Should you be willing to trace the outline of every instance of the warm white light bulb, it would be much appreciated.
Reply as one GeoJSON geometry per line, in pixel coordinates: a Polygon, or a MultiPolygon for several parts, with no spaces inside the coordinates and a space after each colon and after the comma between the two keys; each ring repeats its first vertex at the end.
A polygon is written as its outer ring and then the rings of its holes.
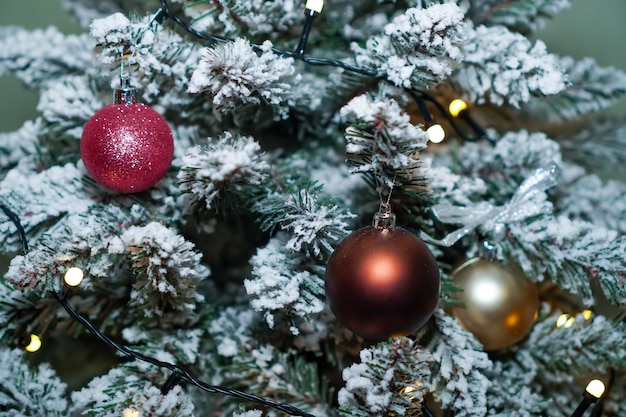
{"type": "Polygon", "coordinates": [[[28,352],[35,352],[37,351],[41,348],[42,344],[41,340],[39,336],[35,334],[31,334],[30,337],[30,341],[28,345],[23,348],[28,352]]]}
{"type": "Polygon", "coordinates": [[[589,320],[592,316],[593,313],[592,310],[586,309],[581,312],[585,320],[589,320]]]}
{"type": "Polygon", "coordinates": [[[137,409],[129,407],[129,408],[124,409],[122,413],[122,417],[140,417],[140,413],[137,409]]]}
{"type": "Polygon", "coordinates": [[[307,0],[305,7],[306,9],[311,10],[317,13],[321,13],[324,4],[323,0],[307,0]]]}
{"type": "Polygon", "coordinates": [[[69,286],[74,287],[80,285],[84,277],[84,274],[81,268],[75,267],[70,267],[66,272],[64,276],[64,282],[69,286]]]}
{"type": "Polygon", "coordinates": [[[466,110],[468,106],[466,102],[458,98],[449,103],[449,112],[453,117],[457,117],[461,112],[461,111],[466,110]]]}
{"type": "Polygon", "coordinates": [[[445,132],[443,128],[440,124],[433,124],[426,130],[430,141],[434,143],[441,143],[445,138],[445,132]]]}
{"type": "Polygon", "coordinates": [[[570,314],[565,313],[560,315],[557,319],[556,323],[556,327],[559,328],[563,327],[564,328],[568,328],[572,326],[575,321],[575,317],[570,315],[570,314]]]}
{"type": "Polygon", "coordinates": [[[587,393],[598,399],[601,398],[605,391],[605,386],[603,382],[599,380],[595,379],[589,382],[585,389],[587,393]]]}

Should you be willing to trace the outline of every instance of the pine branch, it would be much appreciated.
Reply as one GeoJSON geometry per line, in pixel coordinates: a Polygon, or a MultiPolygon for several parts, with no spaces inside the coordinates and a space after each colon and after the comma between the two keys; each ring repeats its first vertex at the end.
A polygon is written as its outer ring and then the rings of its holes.
{"type": "Polygon", "coordinates": [[[3,415],[10,417],[61,417],[69,415],[68,404],[65,394],[66,384],[57,377],[55,371],[47,364],[42,364],[31,370],[24,357],[24,353],[17,350],[10,350],[4,347],[0,347],[0,409],[3,415]]]}
{"type": "Polygon", "coordinates": [[[515,0],[511,1],[495,0],[470,0],[471,6],[468,15],[476,24],[483,24],[488,26],[503,25],[514,31],[528,35],[544,27],[546,22],[562,11],[570,7],[572,1],[568,0],[515,0]]]}
{"type": "Polygon", "coordinates": [[[0,133],[0,169],[2,173],[15,167],[19,162],[28,158],[32,158],[37,152],[37,135],[42,127],[42,121],[40,118],[33,121],[26,121],[22,127],[13,132],[0,133]]]}
{"type": "Polygon", "coordinates": [[[52,26],[45,30],[38,29],[31,31],[12,26],[11,30],[0,31],[0,75],[12,73],[26,85],[31,88],[39,88],[44,82],[58,77],[89,72],[93,73],[93,58],[92,53],[93,43],[87,35],[65,35],[52,26]]]}
{"type": "Polygon", "coordinates": [[[413,88],[429,88],[439,83],[453,71],[450,62],[462,59],[461,45],[466,41],[467,32],[462,11],[453,3],[433,5],[425,9],[409,8],[385,26],[385,33],[369,38],[364,48],[354,45],[352,48],[358,65],[376,71],[381,78],[383,77],[398,87],[413,88]]]}
{"type": "MultiPolygon", "coordinates": [[[[595,315],[590,321],[578,314],[573,324],[569,327],[555,327],[557,315],[552,315],[535,324],[524,344],[527,355],[535,361],[542,372],[547,372],[569,374],[573,372],[581,373],[588,372],[604,372],[611,366],[618,367],[626,365],[626,326],[622,323],[611,321],[600,315],[595,315]]],[[[526,357],[520,357],[518,361],[523,362],[526,357]]]]}
{"type": "Polygon", "coordinates": [[[434,360],[430,363],[431,375],[431,392],[444,408],[453,409],[456,417],[475,416],[487,415],[487,391],[492,384],[486,374],[493,366],[487,355],[481,348],[475,337],[461,327],[455,319],[438,310],[435,315],[438,332],[428,343],[426,348],[430,350],[434,360]]]}
{"type": "MultiPolygon", "coordinates": [[[[321,269],[305,265],[309,262],[303,255],[288,249],[284,240],[280,236],[271,239],[264,248],[260,248],[250,261],[252,268],[252,277],[244,281],[245,290],[251,298],[250,303],[255,310],[263,313],[266,321],[272,329],[275,323],[275,314],[280,313],[290,316],[309,318],[310,316],[318,314],[324,309],[325,303],[324,283],[321,269]]],[[[292,333],[298,334],[299,330],[292,324],[291,329],[292,333]]]]}
{"type": "Polygon", "coordinates": [[[198,30],[210,29],[212,33],[229,36],[238,36],[245,33],[247,37],[258,38],[277,37],[295,27],[301,26],[303,19],[303,14],[299,8],[295,7],[289,2],[283,0],[271,2],[241,2],[233,0],[227,0],[216,2],[205,0],[187,2],[183,10],[185,14],[192,20],[194,27],[198,30]]]}
{"type": "Polygon", "coordinates": [[[382,342],[372,348],[364,349],[360,352],[360,363],[354,364],[343,370],[342,375],[346,386],[339,391],[338,400],[342,415],[362,416],[360,417],[374,416],[378,417],[390,415],[413,415],[421,408],[424,392],[428,387],[426,382],[430,377],[429,363],[432,359],[427,351],[422,350],[413,340],[405,337],[399,337],[386,342],[382,342]]]}
{"type": "Polygon", "coordinates": [[[210,140],[207,146],[198,146],[188,149],[185,155],[182,159],[183,165],[178,175],[181,192],[191,192],[197,200],[203,200],[208,209],[214,209],[225,213],[248,206],[251,198],[268,176],[270,165],[263,160],[258,143],[251,137],[234,136],[227,132],[223,134],[214,140],[210,140]]]}
{"type": "Polygon", "coordinates": [[[404,187],[411,188],[422,186],[427,183],[419,156],[419,152],[425,149],[428,137],[425,131],[409,123],[409,116],[400,107],[396,101],[390,98],[375,100],[371,99],[366,95],[362,95],[353,99],[341,109],[341,116],[349,121],[349,125],[345,132],[347,160],[352,165],[351,173],[363,173],[372,178],[372,182],[376,184],[378,193],[387,193],[396,186],[400,188],[404,187]]]}
{"type": "MultiPolygon", "coordinates": [[[[41,95],[37,110],[41,113],[46,124],[41,129],[56,142],[66,135],[72,139],[73,153],[77,154],[78,144],[76,140],[80,139],[84,125],[94,113],[101,109],[106,104],[96,96],[96,83],[82,75],[60,77],[47,81],[41,95]]],[[[53,152],[64,153],[52,146],[51,140],[47,144],[53,152]]]]}
{"type": "Polygon", "coordinates": [[[558,139],[562,147],[563,159],[575,163],[593,172],[601,174],[608,174],[618,179],[624,176],[626,165],[626,119],[622,119],[588,124],[577,132],[558,139]]]}
{"type": "Polygon", "coordinates": [[[153,222],[141,227],[134,226],[127,229],[119,238],[128,252],[128,259],[136,279],[131,292],[128,308],[135,313],[140,323],[165,327],[187,325],[194,321],[197,305],[205,299],[196,289],[200,282],[208,277],[210,271],[201,262],[201,253],[197,252],[193,244],[187,241],[173,230],[157,222],[153,222]]]}
{"type": "Polygon", "coordinates": [[[260,56],[247,40],[239,38],[231,43],[221,43],[205,51],[189,82],[188,91],[192,93],[204,93],[211,99],[216,117],[232,112],[237,110],[237,118],[243,121],[241,109],[258,106],[262,104],[270,106],[273,110],[275,120],[287,118],[289,106],[294,104],[290,99],[291,85],[300,83],[300,75],[294,75],[294,60],[290,58],[283,58],[272,52],[272,44],[268,40],[262,44],[260,56]]]}
{"type": "Polygon", "coordinates": [[[157,357],[162,361],[184,365],[190,365],[196,362],[200,353],[200,346],[201,338],[205,335],[205,330],[200,328],[178,329],[171,329],[161,328],[149,330],[136,326],[124,328],[122,332],[122,337],[132,345],[132,349],[135,351],[151,357],[157,357]]]}
{"type": "Polygon", "coordinates": [[[540,221],[536,221],[526,226],[510,225],[510,233],[511,241],[501,242],[505,252],[511,253],[518,261],[527,275],[539,277],[547,274],[560,287],[573,294],[578,294],[585,305],[594,305],[594,299],[590,283],[591,278],[596,278],[609,302],[619,305],[626,301],[626,288],[623,283],[626,272],[626,263],[621,255],[626,249],[626,238],[592,224],[579,221],[573,221],[561,216],[556,217],[548,216],[540,221]]]}
{"type": "Polygon", "coordinates": [[[540,387],[536,380],[541,369],[532,362],[520,362],[502,360],[493,362],[493,368],[485,373],[492,383],[488,391],[488,416],[499,417],[528,417],[538,415],[546,408],[546,399],[537,392],[540,387]]]}
{"type": "Polygon", "coordinates": [[[110,249],[115,245],[114,238],[124,224],[132,224],[133,218],[119,208],[109,207],[98,210],[94,209],[89,216],[84,213],[67,215],[54,225],[50,227],[27,254],[14,257],[5,278],[17,288],[42,297],[50,290],[59,291],[62,287],[62,276],[68,268],[75,266],[82,267],[88,277],[82,285],[82,289],[92,289],[95,284],[109,280],[119,260],[111,256],[110,249]]]}
{"type": "Polygon", "coordinates": [[[563,179],[555,191],[555,212],[575,220],[580,220],[592,223],[602,228],[616,231],[621,234],[626,233],[626,185],[622,182],[614,180],[604,181],[596,175],[585,175],[584,171],[577,167],[569,166],[569,172],[562,175],[563,179]]]}
{"type": "Polygon", "coordinates": [[[233,388],[241,388],[267,398],[281,398],[287,402],[298,405],[317,415],[328,415],[332,412],[329,405],[330,389],[326,382],[321,380],[317,363],[307,361],[293,350],[288,348],[282,351],[260,339],[257,332],[259,327],[258,316],[249,310],[227,307],[212,321],[209,330],[213,337],[218,355],[217,362],[212,364],[209,370],[213,378],[218,377],[222,383],[233,388]]]}
{"type": "Polygon", "coordinates": [[[112,369],[106,374],[95,378],[85,387],[79,391],[72,393],[73,410],[94,417],[119,417],[125,408],[131,408],[139,411],[140,415],[156,415],[166,417],[193,417],[194,405],[179,385],[174,386],[168,393],[162,393],[159,385],[165,381],[165,377],[160,370],[156,370],[141,362],[131,362],[112,369]]]}
{"type": "Polygon", "coordinates": [[[567,87],[567,79],[560,67],[557,56],[547,53],[545,44],[539,40],[533,44],[523,35],[512,32],[503,26],[477,26],[470,36],[469,41],[463,44],[464,65],[455,72],[454,79],[467,93],[472,101],[479,104],[488,102],[497,105],[508,104],[517,108],[534,96],[547,96],[557,94],[567,87]]]}
{"type": "MultiPolygon", "coordinates": [[[[67,164],[63,166],[55,166],[41,172],[35,172],[36,166],[19,166],[9,172],[0,184],[0,201],[20,218],[29,241],[34,241],[52,225],[65,215],[86,213],[96,202],[81,181],[85,175],[84,171],[71,164],[67,164]]],[[[3,251],[17,251],[20,246],[13,223],[4,217],[0,224],[0,233],[3,237],[2,246],[3,251]]]]}
{"type": "Polygon", "coordinates": [[[337,242],[347,234],[348,220],[355,216],[346,209],[338,205],[336,201],[324,196],[322,186],[314,183],[296,184],[287,188],[294,188],[293,193],[286,193],[274,192],[258,198],[252,207],[252,211],[256,213],[262,230],[272,232],[278,229],[284,232],[290,238],[286,243],[286,249],[322,260],[328,257],[337,242]],[[294,190],[300,188],[299,192],[294,190]]]}
{"type": "Polygon", "coordinates": [[[532,97],[522,110],[530,112],[535,117],[560,120],[568,120],[605,109],[617,103],[626,93],[626,73],[612,67],[601,67],[591,58],[587,58],[577,61],[570,57],[564,57],[560,59],[560,67],[568,76],[568,85],[558,94],[542,98],[532,97]]]}

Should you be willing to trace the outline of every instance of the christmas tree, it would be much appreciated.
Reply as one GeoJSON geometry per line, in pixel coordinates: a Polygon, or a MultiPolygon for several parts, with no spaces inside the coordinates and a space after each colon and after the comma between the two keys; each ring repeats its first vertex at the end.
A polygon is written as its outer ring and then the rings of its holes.
{"type": "Polygon", "coordinates": [[[626,415],[626,329],[623,306],[626,301],[626,185],[621,181],[626,163],[626,119],[604,113],[626,93],[626,74],[614,68],[553,54],[534,35],[552,17],[570,6],[567,0],[360,1],[309,2],[269,1],[64,0],[63,4],[86,30],[84,34],[66,35],[54,28],[32,31],[13,26],[0,28],[0,74],[13,74],[26,86],[39,92],[38,116],[17,130],[0,134],[0,212],[1,252],[11,261],[0,287],[0,415],[5,416],[390,416],[515,416],[626,415]]]}

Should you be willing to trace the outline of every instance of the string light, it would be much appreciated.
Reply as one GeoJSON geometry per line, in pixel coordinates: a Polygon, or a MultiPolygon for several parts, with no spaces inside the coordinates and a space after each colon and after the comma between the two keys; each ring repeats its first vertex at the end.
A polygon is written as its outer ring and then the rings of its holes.
{"type": "Polygon", "coordinates": [[[321,12],[324,4],[323,0],[307,0],[305,7],[305,22],[303,27],[298,45],[295,53],[299,56],[303,56],[305,52],[306,45],[312,26],[314,20],[321,12]]]}
{"type": "MultiPolygon", "coordinates": [[[[567,313],[562,313],[557,319],[555,324],[557,328],[569,328],[574,324],[576,317],[572,315],[567,313]]],[[[579,313],[585,320],[589,320],[592,318],[593,314],[592,310],[588,309],[584,309],[579,313]]]]}
{"type": "Polygon", "coordinates": [[[319,14],[322,11],[324,3],[323,0],[307,0],[305,7],[306,10],[309,10],[319,14]]]}
{"type": "Polygon", "coordinates": [[[605,386],[603,382],[599,380],[595,379],[589,382],[585,389],[583,394],[583,398],[581,402],[571,415],[570,417],[582,417],[584,413],[591,404],[597,402],[604,394],[605,390],[605,386]]]}
{"type": "Polygon", "coordinates": [[[70,267],[64,275],[64,280],[65,284],[71,287],[75,287],[81,284],[84,277],[84,274],[81,268],[75,267],[70,267]]]}
{"type": "Polygon", "coordinates": [[[437,144],[442,142],[445,138],[445,131],[441,125],[437,123],[435,123],[428,127],[426,131],[428,135],[429,139],[430,142],[435,143],[437,144]]]}
{"type": "Polygon", "coordinates": [[[468,106],[466,102],[461,99],[457,98],[450,102],[448,109],[449,109],[449,113],[454,117],[458,117],[460,113],[468,108],[468,106]]]}
{"type": "Polygon", "coordinates": [[[33,353],[38,351],[41,348],[42,344],[41,338],[37,335],[35,334],[31,334],[30,337],[29,343],[23,348],[28,352],[33,353]]]}
{"type": "Polygon", "coordinates": [[[575,317],[571,316],[570,314],[564,313],[557,318],[556,325],[557,328],[568,328],[572,326],[575,321],[575,317]]]}
{"type": "Polygon", "coordinates": [[[122,417],[140,417],[140,411],[134,408],[130,407],[129,408],[125,408],[122,412],[122,417]]]}

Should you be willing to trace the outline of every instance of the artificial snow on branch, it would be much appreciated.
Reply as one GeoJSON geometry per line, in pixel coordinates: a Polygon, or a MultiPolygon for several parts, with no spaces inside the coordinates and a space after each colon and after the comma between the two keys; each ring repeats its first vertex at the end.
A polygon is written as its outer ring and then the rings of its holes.
{"type": "Polygon", "coordinates": [[[543,28],[549,19],[571,6],[571,0],[515,0],[511,1],[491,0],[471,0],[468,14],[474,22],[488,26],[499,25],[503,25],[514,31],[527,35],[543,28]]]}
{"type": "Polygon", "coordinates": [[[205,146],[197,146],[190,148],[182,158],[183,165],[178,174],[178,179],[181,191],[192,193],[197,200],[204,201],[205,206],[209,209],[220,208],[229,209],[248,205],[250,197],[254,194],[256,189],[268,178],[270,166],[267,162],[263,160],[260,145],[251,136],[234,136],[228,131],[214,139],[209,138],[209,144],[205,146]]]}
{"type": "Polygon", "coordinates": [[[418,344],[408,337],[397,337],[370,348],[364,349],[360,352],[360,362],[343,369],[342,376],[346,385],[337,393],[341,414],[364,417],[373,416],[380,417],[390,415],[410,415],[420,409],[424,398],[424,391],[430,389],[427,382],[430,378],[429,363],[432,359],[427,351],[420,348],[418,344]]]}
{"type": "MultiPolygon", "coordinates": [[[[264,248],[260,248],[250,261],[252,268],[252,278],[244,280],[244,287],[251,298],[250,303],[255,310],[263,313],[267,323],[270,327],[274,327],[275,321],[275,314],[279,312],[298,317],[307,317],[321,312],[325,306],[324,284],[323,279],[319,274],[302,269],[302,264],[307,260],[302,255],[287,248],[284,240],[280,236],[272,238],[264,248]]],[[[296,327],[292,326],[292,332],[298,334],[299,332],[296,327]]]]}
{"type": "Polygon", "coordinates": [[[507,104],[517,108],[535,95],[545,96],[560,93],[567,85],[567,77],[562,70],[557,56],[547,52],[545,44],[538,39],[534,45],[521,34],[512,32],[503,26],[477,26],[472,33],[469,40],[463,44],[463,54],[464,64],[456,71],[454,78],[473,101],[479,104],[487,102],[498,105],[507,104]]]}
{"type": "Polygon", "coordinates": [[[39,29],[28,31],[22,28],[14,27],[10,30],[3,30],[0,34],[0,76],[10,72],[22,81],[26,86],[34,88],[51,79],[72,74],[78,74],[93,73],[95,69],[93,65],[93,43],[87,35],[65,35],[53,26],[43,30],[39,29]]]}
{"type": "Polygon", "coordinates": [[[335,201],[325,196],[321,185],[310,183],[302,188],[297,194],[274,192],[262,197],[253,205],[252,210],[260,216],[259,221],[263,231],[273,231],[280,228],[289,238],[285,245],[289,251],[297,252],[320,259],[325,259],[332,251],[336,243],[347,234],[348,220],[355,216],[335,201]]]}
{"type": "Polygon", "coordinates": [[[563,119],[567,120],[605,109],[613,105],[626,94],[626,73],[613,67],[601,67],[593,58],[587,58],[577,61],[570,57],[561,57],[560,66],[568,77],[568,83],[564,89],[557,94],[542,98],[532,97],[527,104],[522,107],[523,110],[531,111],[535,115],[545,117],[549,120],[559,121],[563,119]]]}
{"type": "Polygon", "coordinates": [[[436,4],[424,9],[418,8],[410,8],[386,25],[383,34],[371,37],[364,47],[352,46],[356,61],[359,66],[372,69],[398,87],[411,88],[427,88],[435,85],[451,74],[456,62],[462,60],[463,56],[461,46],[467,39],[467,27],[464,21],[464,14],[455,3],[436,4]]]}
{"type": "Polygon", "coordinates": [[[73,410],[94,417],[119,417],[125,409],[133,409],[139,412],[139,415],[167,417],[194,417],[194,405],[190,398],[179,385],[175,386],[167,393],[162,393],[155,380],[164,378],[163,373],[153,367],[138,361],[133,361],[111,369],[107,374],[95,378],[89,382],[87,386],[71,394],[73,410]]]}
{"type": "Polygon", "coordinates": [[[260,55],[246,39],[238,38],[234,42],[218,44],[206,50],[191,77],[188,89],[189,93],[205,93],[211,98],[217,117],[221,113],[228,113],[249,105],[256,106],[263,104],[271,106],[277,119],[287,118],[290,102],[291,85],[299,83],[300,76],[294,74],[293,58],[283,58],[272,52],[272,45],[271,41],[266,41],[261,45],[260,55]]]}
{"type": "Polygon", "coordinates": [[[419,182],[421,163],[419,156],[419,152],[425,149],[428,141],[428,134],[419,127],[411,124],[409,115],[404,111],[394,99],[388,98],[375,100],[364,94],[354,98],[340,110],[340,114],[349,124],[345,131],[346,147],[346,153],[351,164],[351,173],[366,173],[382,183],[377,183],[378,191],[387,193],[396,183],[400,186],[419,182]]]}
{"type": "Polygon", "coordinates": [[[187,241],[175,231],[155,221],[144,226],[134,226],[127,229],[119,238],[124,244],[136,280],[132,287],[128,307],[138,315],[137,319],[144,324],[150,323],[154,326],[157,322],[162,326],[188,324],[192,321],[196,311],[196,306],[205,299],[197,290],[198,283],[209,276],[209,269],[201,263],[202,254],[196,251],[193,243],[187,241]]]}
{"type": "Polygon", "coordinates": [[[3,346],[0,350],[0,408],[6,417],[65,417],[69,415],[68,402],[65,396],[66,385],[57,375],[50,365],[44,363],[33,369],[27,362],[23,352],[15,349],[9,349],[3,346]]]}
{"type": "Polygon", "coordinates": [[[242,2],[234,0],[221,0],[217,2],[202,0],[188,3],[184,9],[185,14],[194,22],[193,27],[199,31],[209,30],[215,33],[221,33],[228,36],[235,36],[244,31],[250,36],[271,36],[277,33],[285,32],[295,26],[299,26],[303,19],[303,14],[299,4],[294,0],[284,0],[268,2],[242,2]]]}
{"type": "Polygon", "coordinates": [[[436,324],[440,333],[429,341],[426,348],[430,350],[434,360],[430,363],[431,375],[431,391],[444,408],[453,408],[456,417],[485,416],[487,411],[487,391],[492,384],[486,374],[493,366],[491,361],[474,336],[462,328],[456,319],[442,312],[441,310],[435,313],[436,324]]]}

